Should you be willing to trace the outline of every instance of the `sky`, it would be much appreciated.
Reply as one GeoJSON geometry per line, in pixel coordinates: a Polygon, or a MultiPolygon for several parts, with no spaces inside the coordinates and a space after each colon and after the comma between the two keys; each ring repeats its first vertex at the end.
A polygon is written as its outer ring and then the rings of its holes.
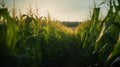
{"type": "MultiPolygon", "coordinates": [[[[21,13],[27,13],[27,12],[29,8],[31,3],[31,7],[34,12],[36,8],[36,3],[39,9],[39,16],[45,16],[47,15],[47,11],[49,11],[50,15],[52,18],[53,19],[59,20],[62,21],[83,21],[87,19],[89,14],[89,6],[90,8],[93,4],[93,0],[15,0],[15,4],[16,10],[20,10],[19,9],[23,12],[21,13]]],[[[12,8],[13,6],[13,0],[5,0],[6,3],[7,1],[7,7],[12,8]]],[[[96,0],[98,4],[99,3],[100,3],[101,0],[96,0]]],[[[0,0],[1,3],[2,0],[0,0]]]]}

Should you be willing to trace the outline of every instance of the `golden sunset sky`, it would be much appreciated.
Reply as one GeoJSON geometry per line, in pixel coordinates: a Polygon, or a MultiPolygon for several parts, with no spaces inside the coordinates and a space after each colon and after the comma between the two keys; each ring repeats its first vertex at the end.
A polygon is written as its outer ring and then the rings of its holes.
{"type": "MultiPolygon", "coordinates": [[[[39,9],[39,16],[46,16],[47,14],[47,10],[48,10],[53,20],[54,19],[64,21],[83,21],[88,18],[89,12],[89,7],[93,7],[93,1],[95,0],[15,0],[15,6],[18,14],[18,12],[19,8],[22,12],[23,13],[27,13],[28,10],[30,6],[30,3],[33,11],[34,12],[36,8],[36,3],[39,9]]],[[[6,3],[7,1],[7,7],[9,7],[9,9],[12,9],[14,0],[5,0],[6,3]]],[[[102,0],[96,0],[97,3],[101,3],[102,0]]],[[[1,1],[3,0],[0,0],[1,1]]]]}

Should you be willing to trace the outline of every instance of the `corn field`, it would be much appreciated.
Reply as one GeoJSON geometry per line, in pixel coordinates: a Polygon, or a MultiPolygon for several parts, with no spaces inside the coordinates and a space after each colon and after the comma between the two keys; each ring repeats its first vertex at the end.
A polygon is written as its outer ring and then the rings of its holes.
{"type": "Polygon", "coordinates": [[[30,13],[28,14],[23,14],[19,16],[15,17],[10,15],[8,8],[5,8],[4,5],[1,5],[0,10],[0,67],[119,67],[120,63],[120,0],[107,0],[109,1],[102,2],[98,7],[94,7],[92,11],[92,15],[90,19],[80,24],[73,30],[71,28],[67,27],[60,22],[61,21],[51,20],[49,13],[47,17],[39,17],[35,14],[30,13]],[[104,4],[109,4],[108,7],[108,11],[106,15],[103,19],[100,19],[100,13],[101,9],[99,6],[104,4]]]}

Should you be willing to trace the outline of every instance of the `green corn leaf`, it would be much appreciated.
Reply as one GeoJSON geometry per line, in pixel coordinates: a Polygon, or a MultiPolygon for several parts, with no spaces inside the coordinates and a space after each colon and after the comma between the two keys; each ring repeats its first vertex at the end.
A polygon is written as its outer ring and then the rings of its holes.
{"type": "Polygon", "coordinates": [[[10,47],[13,52],[15,48],[15,44],[17,40],[18,32],[18,27],[16,21],[14,21],[14,19],[10,17],[8,17],[7,19],[8,23],[7,21],[7,28],[8,26],[7,31],[7,37],[8,41],[7,39],[8,43],[7,41],[9,47],[10,47]]]}
{"type": "Polygon", "coordinates": [[[111,53],[108,57],[107,59],[108,61],[112,59],[113,57],[118,56],[120,55],[120,42],[116,44],[115,45],[112,52],[111,53]]]}
{"type": "Polygon", "coordinates": [[[117,42],[120,42],[120,32],[118,38],[117,42]]]}
{"type": "Polygon", "coordinates": [[[96,24],[97,23],[99,18],[100,8],[94,8],[91,20],[90,24],[91,23],[90,33],[91,32],[92,32],[93,29],[96,24]]]}
{"type": "Polygon", "coordinates": [[[104,33],[106,25],[105,27],[105,24],[103,24],[103,26],[101,30],[100,34],[96,41],[97,42],[100,40],[104,33]]]}

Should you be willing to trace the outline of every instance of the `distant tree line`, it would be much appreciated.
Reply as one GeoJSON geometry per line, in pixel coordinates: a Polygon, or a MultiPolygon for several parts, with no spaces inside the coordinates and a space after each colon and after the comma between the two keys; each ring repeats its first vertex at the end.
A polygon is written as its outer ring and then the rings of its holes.
{"type": "Polygon", "coordinates": [[[67,21],[63,21],[62,24],[69,27],[75,27],[79,24],[81,23],[77,21],[73,22],[67,21]]]}

